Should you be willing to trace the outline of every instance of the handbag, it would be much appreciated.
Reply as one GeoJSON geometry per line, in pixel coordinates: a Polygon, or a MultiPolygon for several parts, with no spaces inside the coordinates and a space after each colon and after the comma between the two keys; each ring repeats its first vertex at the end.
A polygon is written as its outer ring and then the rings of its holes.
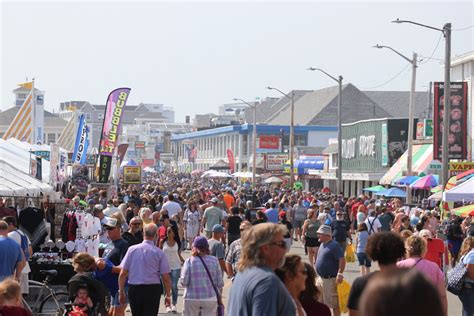
{"type": "Polygon", "coordinates": [[[460,294],[462,290],[464,285],[464,281],[467,273],[467,265],[465,265],[462,261],[464,257],[462,257],[454,268],[447,273],[447,290],[450,292],[455,295],[459,295],[460,294]]]}
{"type": "Polygon", "coordinates": [[[214,284],[213,280],[209,271],[204,261],[201,257],[202,256],[197,256],[201,261],[207,273],[213,287],[216,294],[218,306],[216,315],[219,316],[224,316],[225,314],[224,304],[223,304],[221,295],[219,291],[215,285],[214,284]]]}

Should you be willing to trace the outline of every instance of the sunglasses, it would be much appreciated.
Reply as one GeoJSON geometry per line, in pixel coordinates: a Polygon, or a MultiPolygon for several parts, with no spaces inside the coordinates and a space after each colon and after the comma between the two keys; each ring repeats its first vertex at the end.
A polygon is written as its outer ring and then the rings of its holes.
{"type": "Polygon", "coordinates": [[[286,245],[285,241],[281,240],[283,241],[274,242],[270,243],[270,245],[274,245],[284,249],[286,249],[286,245]]]}
{"type": "Polygon", "coordinates": [[[115,229],[116,227],[105,226],[105,230],[110,231],[115,229]]]}
{"type": "Polygon", "coordinates": [[[338,216],[342,216],[344,214],[340,213],[335,214],[338,216]]]}

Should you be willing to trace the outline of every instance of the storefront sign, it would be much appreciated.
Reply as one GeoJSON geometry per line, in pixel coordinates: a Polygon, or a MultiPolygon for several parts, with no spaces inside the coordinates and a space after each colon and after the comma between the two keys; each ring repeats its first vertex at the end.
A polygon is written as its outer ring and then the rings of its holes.
{"type": "Polygon", "coordinates": [[[451,176],[453,176],[461,173],[468,170],[474,169],[474,162],[450,162],[449,165],[449,169],[451,176]]]}
{"type": "MultiPolygon", "coordinates": [[[[449,122],[448,149],[449,159],[466,159],[467,153],[467,117],[468,113],[467,108],[467,82],[451,82],[450,89],[451,87],[449,122]]],[[[434,87],[434,158],[440,160],[442,157],[442,141],[444,126],[443,117],[444,119],[444,103],[445,99],[444,92],[444,82],[435,82],[434,87]]]]}
{"type": "Polygon", "coordinates": [[[280,147],[280,138],[279,136],[265,135],[260,135],[258,145],[259,143],[259,149],[279,149],[280,147]]]}
{"type": "Polygon", "coordinates": [[[135,141],[135,148],[136,150],[143,149],[141,150],[145,149],[145,141],[135,141]]]}
{"type": "Polygon", "coordinates": [[[141,184],[141,167],[139,166],[126,166],[123,168],[124,180],[124,184],[141,184]]]}
{"type": "Polygon", "coordinates": [[[35,155],[37,157],[43,158],[44,159],[48,161],[50,160],[50,151],[32,151],[31,153],[35,155]]]}
{"type": "Polygon", "coordinates": [[[356,147],[358,150],[358,156],[375,156],[375,135],[362,135],[358,138],[344,139],[342,141],[342,157],[346,159],[351,159],[356,157],[356,147]],[[356,143],[358,139],[358,144],[356,143]]]}
{"type": "Polygon", "coordinates": [[[289,158],[289,155],[284,153],[274,154],[269,153],[265,155],[266,159],[266,169],[269,170],[283,170],[285,166],[283,166],[289,158]]]}

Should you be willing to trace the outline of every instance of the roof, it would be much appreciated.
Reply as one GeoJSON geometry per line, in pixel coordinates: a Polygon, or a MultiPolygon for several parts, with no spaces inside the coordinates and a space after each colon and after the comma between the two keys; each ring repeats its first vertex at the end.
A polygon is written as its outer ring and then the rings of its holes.
{"type": "Polygon", "coordinates": [[[466,63],[470,61],[474,61],[474,51],[471,51],[464,54],[459,55],[451,58],[451,67],[457,66],[461,64],[466,63]]]}
{"type": "MultiPolygon", "coordinates": [[[[339,91],[338,86],[331,87],[309,92],[304,95],[294,103],[294,121],[295,125],[336,125],[337,121],[338,95],[339,91]]],[[[390,116],[391,115],[353,85],[349,83],[342,86],[342,123],[347,123],[368,118],[377,118],[390,116]]],[[[291,113],[291,108],[288,104],[287,106],[268,120],[267,122],[273,124],[288,124],[291,113]]]]}
{"type": "MultiPolygon", "coordinates": [[[[0,112],[0,125],[3,125],[8,126],[14,119],[21,107],[13,107],[4,111],[0,112]]],[[[52,113],[45,110],[44,113],[44,121],[45,125],[50,126],[65,126],[67,122],[52,113]]]]}
{"type": "Polygon", "coordinates": [[[338,151],[338,143],[332,143],[321,152],[324,154],[328,154],[337,153],[338,151]]]}
{"type": "MultiPolygon", "coordinates": [[[[20,87],[15,89],[15,90],[12,91],[14,92],[27,92],[31,91],[31,89],[20,86],[20,87]]],[[[41,93],[44,91],[38,90],[40,89],[35,88],[35,92],[41,92],[41,93]]]]}
{"type": "MultiPolygon", "coordinates": [[[[363,91],[368,97],[389,113],[391,117],[408,117],[409,111],[410,91],[363,91]]],[[[428,116],[429,112],[432,118],[433,108],[429,111],[428,107],[429,97],[429,92],[415,92],[414,118],[429,118],[428,116]]]]}

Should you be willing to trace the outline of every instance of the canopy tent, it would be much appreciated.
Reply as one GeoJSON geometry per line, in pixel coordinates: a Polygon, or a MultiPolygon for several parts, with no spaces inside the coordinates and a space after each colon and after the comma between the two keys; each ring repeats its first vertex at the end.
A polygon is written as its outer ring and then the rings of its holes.
{"type": "Polygon", "coordinates": [[[225,162],[225,161],[221,159],[209,167],[210,170],[229,170],[230,168],[229,163],[225,162]]]}
{"type": "MultiPolygon", "coordinates": [[[[0,139],[0,158],[6,162],[14,168],[23,173],[29,175],[30,173],[30,167],[31,159],[35,159],[35,155],[29,153],[30,147],[32,151],[36,149],[43,150],[43,147],[35,147],[36,145],[31,145],[24,142],[21,142],[17,140],[10,139],[7,141],[0,139]]],[[[50,164],[48,160],[42,159],[42,182],[48,183],[50,179],[50,164]]]]}
{"type": "Polygon", "coordinates": [[[376,185],[378,186],[367,187],[369,188],[364,188],[363,191],[374,192],[378,192],[386,190],[386,188],[380,185],[376,185]]]}
{"type": "Polygon", "coordinates": [[[383,191],[375,192],[375,195],[378,195],[388,197],[401,197],[405,198],[406,196],[406,192],[402,189],[397,187],[393,187],[383,191]]]}
{"type": "Polygon", "coordinates": [[[322,157],[313,157],[311,158],[299,160],[295,160],[294,167],[296,167],[299,175],[308,174],[308,170],[310,169],[317,170],[323,170],[324,168],[324,158],[322,157]]]}
{"type": "Polygon", "coordinates": [[[223,172],[219,172],[214,170],[209,170],[201,175],[201,178],[228,178],[232,177],[232,176],[228,174],[223,172]]]}
{"type": "MultiPolygon", "coordinates": [[[[417,144],[413,145],[412,156],[412,170],[414,174],[418,174],[425,173],[433,161],[433,144],[417,144]]],[[[403,178],[403,172],[407,170],[407,152],[405,152],[391,168],[387,172],[381,179],[379,183],[383,185],[389,185],[397,179],[403,178]]]]}
{"type": "Polygon", "coordinates": [[[438,191],[428,197],[428,200],[441,201],[443,196],[442,197],[443,191],[438,191]]]}
{"type": "Polygon", "coordinates": [[[393,185],[407,186],[410,185],[416,181],[420,179],[420,177],[418,176],[405,176],[392,182],[393,185]]]}
{"type": "Polygon", "coordinates": [[[457,180],[461,179],[474,177],[474,169],[470,169],[470,170],[465,171],[457,175],[456,174],[456,178],[457,180]]]}
{"type": "Polygon", "coordinates": [[[474,178],[470,178],[470,179],[443,193],[443,200],[446,201],[474,201],[474,178]]]}
{"type": "Polygon", "coordinates": [[[430,189],[437,186],[439,182],[439,177],[436,175],[427,175],[417,180],[410,185],[410,188],[417,189],[430,189]]]}
{"type": "Polygon", "coordinates": [[[268,178],[263,181],[266,184],[281,183],[284,181],[279,178],[274,176],[268,178]]]}
{"type": "Polygon", "coordinates": [[[470,216],[474,216],[474,204],[470,204],[472,205],[466,205],[452,210],[453,213],[459,216],[465,217],[470,216]]]}
{"type": "Polygon", "coordinates": [[[132,159],[131,159],[127,161],[122,161],[121,165],[120,163],[120,168],[123,168],[125,166],[137,166],[137,163],[132,159]]]}
{"type": "MultiPolygon", "coordinates": [[[[251,178],[253,177],[253,173],[251,172],[244,172],[240,171],[242,172],[236,172],[232,174],[233,177],[240,178],[251,178]]],[[[255,177],[260,177],[260,175],[259,174],[255,174],[255,177]]]]}
{"type": "MultiPolygon", "coordinates": [[[[10,164],[4,161],[0,157],[0,182],[8,181],[14,183],[14,184],[26,189],[29,195],[39,195],[40,193],[47,194],[53,192],[52,187],[44,183],[29,175],[25,174],[11,166],[10,164]]],[[[16,195],[16,193],[12,191],[13,195],[16,195]]]]}

